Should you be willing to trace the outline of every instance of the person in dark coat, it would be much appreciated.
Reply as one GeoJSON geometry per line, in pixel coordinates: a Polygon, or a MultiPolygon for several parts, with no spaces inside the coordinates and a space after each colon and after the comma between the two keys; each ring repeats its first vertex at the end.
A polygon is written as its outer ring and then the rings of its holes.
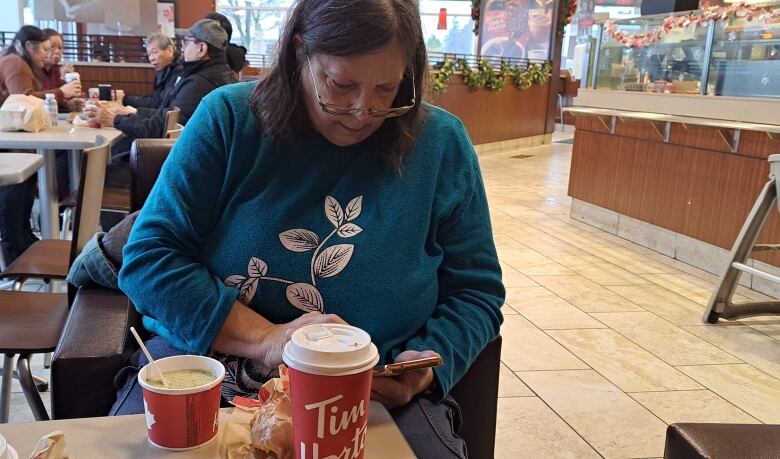
{"type": "Polygon", "coordinates": [[[156,71],[153,91],[151,95],[144,96],[130,95],[125,96],[122,102],[126,106],[115,110],[117,114],[131,114],[136,113],[138,109],[159,109],[165,97],[165,93],[171,88],[181,70],[183,59],[171,38],[159,32],[154,32],[146,38],[146,47],[148,59],[156,71]]]}
{"type": "Polygon", "coordinates": [[[236,76],[227,66],[225,54],[227,35],[217,21],[205,19],[195,23],[183,36],[181,52],[184,60],[180,71],[169,90],[165,91],[162,101],[158,109],[139,109],[136,114],[124,115],[116,114],[101,104],[87,105],[85,111],[91,120],[106,126],[112,126],[122,131],[126,137],[112,147],[112,154],[117,160],[107,168],[106,187],[130,188],[129,152],[134,139],[141,138],[162,138],[167,111],[175,107],[180,108],[179,123],[185,125],[203,98],[213,90],[221,86],[237,82],[236,76]]]}
{"type": "MultiPolygon", "coordinates": [[[[174,107],[180,108],[179,123],[185,124],[203,98],[214,89],[224,85],[237,82],[235,75],[227,67],[225,53],[227,42],[227,35],[217,21],[204,19],[197,22],[185,33],[182,42],[182,53],[185,62],[181,65],[181,73],[177,75],[171,88],[166,92],[158,109],[147,112],[140,111],[133,115],[118,115],[99,104],[87,106],[85,111],[91,120],[99,123],[103,126],[112,126],[122,131],[131,143],[135,138],[162,138],[166,113],[174,107]]],[[[128,151],[130,143],[126,143],[125,149],[120,151],[128,151]]]]}
{"type": "Polygon", "coordinates": [[[221,14],[216,12],[205,15],[205,19],[210,19],[218,21],[222,27],[227,32],[228,38],[228,44],[226,50],[227,64],[233,72],[239,73],[247,63],[246,59],[247,49],[243,46],[236,45],[230,42],[232,37],[232,25],[228,19],[228,18],[221,14]]]}

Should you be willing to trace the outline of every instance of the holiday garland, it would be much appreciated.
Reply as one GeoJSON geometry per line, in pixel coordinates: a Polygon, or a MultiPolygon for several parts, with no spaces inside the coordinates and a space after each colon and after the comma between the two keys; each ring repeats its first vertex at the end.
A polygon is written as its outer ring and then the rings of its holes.
{"type": "Polygon", "coordinates": [[[496,71],[487,60],[481,60],[476,69],[472,69],[464,58],[456,61],[452,59],[447,59],[437,73],[433,74],[431,78],[431,87],[433,95],[438,95],[446,91],[446,84],[455,72],[456,68],[460,71],[463,81],[470,89],[475,90],[483,86],[495,92],[500,92],[505,86],[507,77],[511,77],[515,87],[522,90],[530,88],[534,84],[544,84],[550,77],[552,71],[549,61],[542,65],[530,64],[524,69],[516,65],[512,66],[502,61],[500,70],[496,71]]]}
{"type": "Polygon", "coordinates": [[[714,7],[698,12],[693,12],[683,15],[668,16],[655,30],[642,34],[627,35],[618,30],[619,25],[612,21],[606,21],[603,26],[611,38],[623,44],[627,47],[639,48],[658,41],[662,35],[669,32],[673,29],[685,28],[691,25],[700,25],[706,27],[711,20],[715,22],[726,20],[732,17],[744,18],[748,21],[758,20],[765,23],[774,20],[780,21],[780,9],[771,9],[764,7],[756,7],[745,4],[737,4],[729,6],[714,7]]]}
{"type": "Polygon", "coordinates": [[[473,33],[478,36],[479,29],[479,25],[481,5],[481,0],[472,0],[471,17],[474,23],[473,33]]]}

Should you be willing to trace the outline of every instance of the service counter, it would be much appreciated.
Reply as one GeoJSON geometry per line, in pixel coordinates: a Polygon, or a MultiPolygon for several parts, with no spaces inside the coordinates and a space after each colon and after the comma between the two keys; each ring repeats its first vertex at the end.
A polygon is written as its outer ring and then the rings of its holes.
{"type": "MultiPolygon", "coordinates": [[[[573,198],[572,217],[600,227],[617,235],[718,275],[723,268],[722,259],[732,245],[769,174],[768,155],[780,152],[780,99],[761,99],[622,92],[618,91],[581,90],[569,113],[574,115],[576,124],[569,188],[569,195],[573,198]]],[[[775,212],[765,226],[758,242],[780,242],[780,220],[775,212]]],[[[780,252],[755,254],[755,262],[780,267],[780,252]]],[[[776,295],[777,291],[758,279],[743,276],[743,284],[776,295]]]]}
{"type": "MultiPolygon", "coordinates": [[[[446,92],[427,98],[434,104],[452,113],[461,119],[478,151],[483,152],[551,143],[551,132],[546,132],[549,97],[549,80],[541,85],[533,85],[527,89],[521,90],[515,87],[509,77],[501,93],[482,88],[473,91],[463,82],[460,74],[456,73],[448,82],[446,92]]],[[[554,105],[551,110],[557,110],[554,105]]]]}

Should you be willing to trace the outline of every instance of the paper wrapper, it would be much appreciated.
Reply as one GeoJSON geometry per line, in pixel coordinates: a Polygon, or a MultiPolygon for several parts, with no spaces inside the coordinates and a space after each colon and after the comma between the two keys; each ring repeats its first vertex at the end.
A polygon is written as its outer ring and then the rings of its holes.
{"type": "Polygon", "coordinates": [[[67,452],[64,433],[61,431],[53,431],[40,438],[37,443],[30,456],[30,459],[70,459],[71,457],[67,452]]]}
{"type": "Polygon", "coordinates": [[[289,379],[286,365],[280,365],[280,378],[272,378],[262,386],[257,400],[240,397],[236,397],[230,402],[238,408],[232,413],[226,424],[224,436],[227,459],[290,459],[294,457],[293,444],[292,418],[289,387],[289,379]]]}

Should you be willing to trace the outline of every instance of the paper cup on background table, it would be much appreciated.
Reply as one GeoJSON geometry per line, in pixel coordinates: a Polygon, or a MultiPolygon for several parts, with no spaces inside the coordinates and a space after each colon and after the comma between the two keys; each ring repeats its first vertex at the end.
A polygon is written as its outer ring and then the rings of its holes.
{"type": "Polygon", "coordinates": [[[379,360],[377,349],[366,332],[356,327],[338,324],[318,324],[300,328],[293,333],[283,352],[283,361],[289,368],[295,455],[297,459],[340,457],[345,450],[349,450],[349,457],[360,459],[364,457],[372,374],[372,370],[379,360]]]}
{"type": "Polygon", "coordinates": [[[138,375],[138,381],[142,387],[149,441],[155,446],[163,449],[179,451],[192,449],[207,445],[217,436],[219,423],[220,391],[225,372],[224,367],[219,361],[203,356],[184,355],[164,358],[155,361],[162,372],[187,369],[203,370],[215,374],[216,378],[210,383],[192,388],[172,389],[153,386],[146,382],[150,377],[156,379],[160,377],[149,363],[141,369],[138,375]]]}

